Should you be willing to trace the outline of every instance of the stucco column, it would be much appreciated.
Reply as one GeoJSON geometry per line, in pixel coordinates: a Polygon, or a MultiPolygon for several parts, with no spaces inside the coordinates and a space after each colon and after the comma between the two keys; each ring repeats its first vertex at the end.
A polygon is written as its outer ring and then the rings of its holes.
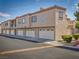
{"type": "Polygon", "coordinates": [[[39,39],[39,28],[35,28],[35,38],[38,39],[39,39]]]}
{"type": "Polygon", "coordinates": [[[23,36],[26,36],[26,28],[24,28],[23,31],[23,36]]]}
{"type": "Polygon", "coordinates": [[[14,29],[15,35],[16,35],[17,31],[16,33],[16,29],[14,29]]]}
{"type": "Polygon", "coordinates": [[[11,29],[9,29],[9,35],[11,35],[11,29]]]}

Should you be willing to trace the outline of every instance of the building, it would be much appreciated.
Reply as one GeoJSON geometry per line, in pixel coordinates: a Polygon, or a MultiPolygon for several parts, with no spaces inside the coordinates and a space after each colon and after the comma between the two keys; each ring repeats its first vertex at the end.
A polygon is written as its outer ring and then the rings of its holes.
{"type": "Polygon", "coordinates": [[[1,33],[1,23],[0,25],[0,35],[1,33]]]}
{"type": "Polygon", "coordinates": [[[67,23],[71,21],[69,20],[68,19],[66,13],[66,8],[65,8],[58,6],[55,6],[51,7],[44,9],[43,8],[36,12],[23,15],[15,18],[16,19],[8,20],[6,21],[1,23],[2,31],[2,32],[4,35],[8,35],[11,36],[11,35],[23,37],[30,37],[35,38],[31,40],[35,40],[41,39],[54,40],[60,40],[62,35],[69,34],[71,34],[71,29],[68,29],[69,23],[67,23]]]}

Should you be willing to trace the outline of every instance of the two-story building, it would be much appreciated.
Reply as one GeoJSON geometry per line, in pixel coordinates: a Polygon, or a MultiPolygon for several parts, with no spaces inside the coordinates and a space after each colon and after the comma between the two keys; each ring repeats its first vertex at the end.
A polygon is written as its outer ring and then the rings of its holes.
{"type": "Polygon", "coordinates": [[[10,26],[10,20],[8,20],[1,23],[2,34],[10,34],[10,30],[9,32],[10,26]]]}
{"type": "Polygon", "coordinates": [[[0,35],[1,33],[1,23],[0,25],[0,35]]]}
{"type": "Polygon", "coordinates": [[[67,34],[71,34],[71,29],[68,29],[68,24],[69,26],[68,21],[69,21],[66,15],[66,8],[65,8],[58,6],[52,6],[54,7],[50,7],[45,9],[40,9],[39,11],[32,13],[27,14],[22,16],[16,17],[15,19],[6,21],[1,24],[2,26],[2,30],[3,34],[13,35],[18,36],[31,37],[36,38],[34,40],[42,39],[55,40],[60,40],[62,35],[67,34]]]}

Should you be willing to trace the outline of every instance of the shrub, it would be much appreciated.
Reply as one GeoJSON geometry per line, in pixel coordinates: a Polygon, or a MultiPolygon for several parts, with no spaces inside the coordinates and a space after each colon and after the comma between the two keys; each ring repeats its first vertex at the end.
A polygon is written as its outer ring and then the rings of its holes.
{"type": "Polygon", "coordinates": [[[76,27],[78,30],[79,28],[79,20],[78,22],[77,20],[75,28],[76,27]]]}
{"type": "Polygon", "coordinates": [[[62,35],[62,39],[68,43],[70,43],[72,40],[72,36],[70,35],[62,35]]]}
{"type": "Polygon", "coordinates": [[[74,34],[73,37],[75,40],[78,40],[79,36],[79,34],[74,34]]]}

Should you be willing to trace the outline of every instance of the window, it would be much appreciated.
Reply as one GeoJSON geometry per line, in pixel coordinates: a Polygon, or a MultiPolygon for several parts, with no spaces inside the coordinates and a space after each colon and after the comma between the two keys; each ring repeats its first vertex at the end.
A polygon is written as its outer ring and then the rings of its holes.
{"type": "Polygon", "coordinates": [[[23,18],[19,18],[18,20],[18,24],[24,24],[25,23],[25,19],[23,18]]]}
{"type": "Polygon", "coordinates": [[[22,23],[24,24],[25,23],[25,19],[22,19],[22,23]]]}
{"type": "Polygon", "coordinates": [[[63,11],[59,11],[59,20],[63,20],[63,11]]]}
{"type": "Polygon", "coordinates": [[[21,24],[21,20],[19,18],[18,23],[19,24],[21,24]]]}
{"type": "Polygon", "coordinates": [[[8,26],[8,23],[5,23],[5,26],[8,26]]]}
{"type": "Polygon", "coordinates": [[[33,23],[37,22],[37,16],[32,16],[31,22],[32,21],[33,23]]]}

